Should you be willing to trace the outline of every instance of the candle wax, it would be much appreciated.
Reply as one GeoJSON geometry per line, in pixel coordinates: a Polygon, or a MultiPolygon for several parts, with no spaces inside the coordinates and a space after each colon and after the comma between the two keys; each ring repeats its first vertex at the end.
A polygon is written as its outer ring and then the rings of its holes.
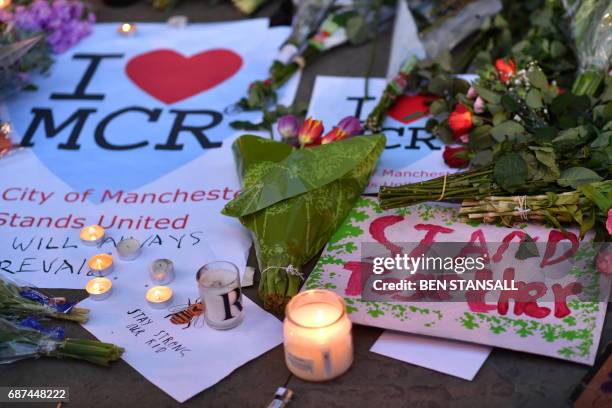
{"type": "Polygon", "coordinates": [[[316,328],[324,327],[332,324],[339,319],[342,314],[341,310],[330,304],[321,302],[319,303],[310,303],[302,306],[291,313],[291,319],[298,324],[305,327],[316,328]]]}

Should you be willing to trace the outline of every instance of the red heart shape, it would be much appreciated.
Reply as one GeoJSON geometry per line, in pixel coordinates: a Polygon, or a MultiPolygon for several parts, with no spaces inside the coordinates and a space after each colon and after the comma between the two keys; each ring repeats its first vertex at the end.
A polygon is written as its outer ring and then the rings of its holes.
{"type": "Polygon", "coordinates": [[[241,67],[243,63],[241,56],[229,49],[214,49],[201,52],[190,57],[186,57],[172,50],[162,49],[145,53],[132,58],[126,66],[126,72],[131,81],[144,91],[153,97],[165,103],[169,104],[185,99],[216,86],[233,76],[241,67]]]}
{"type": "Polygon", "coordinates": [[[389,111],[388,115],[398,121],[407,124],[423,117],[429,115],[429,107],[428,103],[434,99],[432,96],[420,94],[408,96],[409,95],[404,95],[399,97],[394,105],[389,111]],[[421,115],[411,116],[412,115],[419,112],[424,112],[421,115]]]}

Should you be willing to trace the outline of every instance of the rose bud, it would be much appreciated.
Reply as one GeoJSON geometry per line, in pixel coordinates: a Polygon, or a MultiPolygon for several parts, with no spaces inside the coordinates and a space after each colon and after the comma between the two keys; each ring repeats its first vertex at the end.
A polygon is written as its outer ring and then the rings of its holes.
{"type": "Polygon", "coordinates": [[[356,117],[352,116],[348,116],[343,119],[329,132],[321,139],[321,144],[325,144],[336,141],[339,141],[358,134],[362,133],[362,129],[361,125],[359,121],[356,117]]]}
{"type": "Polygon", "coordinates": [[[609,234],[612,235],[612,208],[611,208],[608,210],[606,223],[606,228],[609,234]]]}
{"type": "Polygon", "coordinates": [[[298,133],[298,139],[301,146],[312,144],[318,142],[324,130],[321,120],[316,120],[311,118],[307,118],[301,127],[298,133]]]}
{"type": "Polygon", "coordinates": [[[446,146],[443,154],[443,158],[445,162],[449,167],[454,168],[461,168],[465,167],[469,164],[469,160],[467,158],[467,149],[462,146],[452,147],[454,146],[446,146]]]}
{"type": "Polygon", "coordinates": [[[601,273],[612,276],[612,251],[608,249],[602,249],[598,254],[596,258],[596,269],[601,273]]]}
{"type": "Polygon", "coordinates": [[[476,89],[475,90],[474,86],[470,86],[467,92],[467,95],[466,95],[468,99],[475,99],[478,95],[476,89]]]}
{"type": "Polygon", "coordinates": [[[503,59],[497,59],[495,62],[495,67],[497,71],[501,81],[505,83],[505,82],[509,81],[511,77],[515,75],[516,71],[516,66],[512,58],[507,61],[503,59]]]}
{"type": "Polygon", "coordinates": [[[285,139],[291,139],[297,137],[299,131],[299,127],[297,118],[293,115],[285,115],[281,117],[278,121],[277,125],[277,129],[281,136],[285,139]]]}
{"type": "Polygon", "coordinates": [[[474,104],[474,111],[476,114],[480,114],[484,113],[485,109],[485,101],[479,96],[478,96],[475,101],[474,104]]]}
{"type": "Polygon", "coordinates": [[[456,139],[470,131],[473,125],[472,117],[472,113],[462,104],[457,104],[453,112],[449,116],[448,120],[449,126],[452,131],[455,138],[456,139]]]}

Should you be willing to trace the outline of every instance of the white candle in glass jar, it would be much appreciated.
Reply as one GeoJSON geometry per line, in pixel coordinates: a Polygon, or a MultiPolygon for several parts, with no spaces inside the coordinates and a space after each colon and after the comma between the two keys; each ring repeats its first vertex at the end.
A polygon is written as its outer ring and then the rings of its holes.
{"type": "Polygon", "coordinates": [[[344,301],[339,296],[332,292],[324,290],[309,290],[296,295],[287,305],[284,323],[284,343],[286,364],[292,373],[303,380],[312,381],[325,381],[338,377],[349,369],[353,361],[352,324],[346,313],[344,301]]]}
{"type": "Polygon", "coordinates": [[[221,330],[230,329],[242,323],[244,310],[243,307],[239,272],[237,267],[230,262],[216,261],[203,266],[197,273],[196,278],[198,285],[200,297],[205,307],[205,320],[210,327],[221,330]]]}

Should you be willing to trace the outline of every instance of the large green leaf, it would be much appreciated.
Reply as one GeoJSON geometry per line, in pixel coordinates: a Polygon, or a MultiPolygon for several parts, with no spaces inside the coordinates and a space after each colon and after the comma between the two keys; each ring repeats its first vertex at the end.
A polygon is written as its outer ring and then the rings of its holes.
{"type": "Polygon", "coordinates": [[[557,182],[560,185],[564,187],[569,187],[576,188],[582,185],[596,182],[602,180],[602,177],[592,170],[584,167],[573,167],[562,171],[561,175],[557,182]]]}
{"type": "Polygon", "coordinates": [[[344,176],[352,170],[365,164],[373,169],[380,153],[384,147],[385,139],[384,134],[355,137],[343,141],[331,143],[314,147],[294,150],[281,162],[272,164],[263,176],[224,207],[223,214],[239,217],[254,213],[281,201],[303,194],[315,189],[320,188],[344,176]]]}
{"type": "Polygon", "coordinates": [[[511,193],[526,185],[527,181],[528,171],[527,165],[523,158],[518,153],[512,152],[504,154],[496,160],[494,167],[494,178],[497,184],[505,190],[511,192],[511,193]]]}

